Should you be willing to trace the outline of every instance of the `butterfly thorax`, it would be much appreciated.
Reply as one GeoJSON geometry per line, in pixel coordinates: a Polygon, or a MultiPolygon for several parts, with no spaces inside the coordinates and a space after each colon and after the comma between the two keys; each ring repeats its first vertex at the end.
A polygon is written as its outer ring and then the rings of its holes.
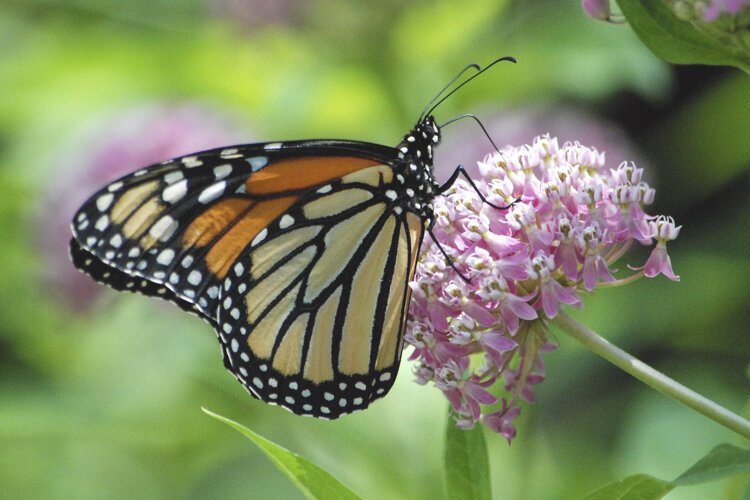
{"type": "Polygon", "coordinates": [[[397,147],[399,152],[397,161],[394,166],[397,174],[396,178],[402,186],[398,198],[398,203],[406,209],[419,215],[422,220],[429,221],[433,218],[431,203],[438,191],[439,187],[435,180],[433,166],[433,151],[440,141],[440,130],[432,116],[428,116],[418,123],[402,140],[397,147]]]}

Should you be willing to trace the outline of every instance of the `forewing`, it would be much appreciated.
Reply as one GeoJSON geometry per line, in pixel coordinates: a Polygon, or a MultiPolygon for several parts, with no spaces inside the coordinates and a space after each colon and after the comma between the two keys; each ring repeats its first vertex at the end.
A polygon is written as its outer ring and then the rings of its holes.
{"type": "Polygon", "coordinates": [[[121,290],[131,290],[168,299],[188,310],[194,310],[216,326],[220,286],[233,263],[268,225],[296,203],[304,192],[316,186],[378,162],[370,158],[352,155],[350,142],[290,142],[283,149],[279,143],[251,145],[217,149],[156,164],[115,181],[93,195],[74,216],[71,252],[75,265],[99,281],[121,290]],[[319,156],[326,150],[329,156],[319,156]]]}

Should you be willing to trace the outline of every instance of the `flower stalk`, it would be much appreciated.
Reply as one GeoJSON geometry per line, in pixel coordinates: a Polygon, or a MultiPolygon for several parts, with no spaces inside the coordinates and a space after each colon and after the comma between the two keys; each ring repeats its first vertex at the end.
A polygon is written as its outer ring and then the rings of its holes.
{"type": "Polygon", "coordinates": [[[676,400],[746,438],[750,440],[750,421],[736,414],[666,376],[608,341],[586,326],[578,322],[563,311],[559,311],[552,323],[573,338],[598,355],[659,392],[676,400]]]}

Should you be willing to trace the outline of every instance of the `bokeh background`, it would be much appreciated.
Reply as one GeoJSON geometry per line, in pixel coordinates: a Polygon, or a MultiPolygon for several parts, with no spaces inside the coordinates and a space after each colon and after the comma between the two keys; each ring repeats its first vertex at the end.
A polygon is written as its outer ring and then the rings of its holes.
{"type": "MultiPolygon", "coordinates": [[[[335,136],[395,145],[437,90],[469,62],[483,63],[512,54],[520,63],[501,65],[440,106],[438,120],[469,112],[479,115],[498,144],[522,144],[545,132],[605,149],[611,164],[634,159],[658,191],[653,213],[673,214],[684,229],[670,250],[680,284],[659,278],[589,295],[576,317],[650,364],[734,410],[748,415],[750,224],[750,79],[737,69],[716,67],[673,67],[655,58],[626,26],[594,22],[572,1],[467,0],[350,2],[343,0],[4,0],[0,6],[0,497],[10,498],[301,498],[299,493],[248,440],[199,411],[204,405],[319,463],[365,498],[442,498],[442,450],[447,403],[437,389],[415,385],[406,365],[391,394],[368,410],[333,423],[302,418],[251,399],[223,367],[214,335],[205,323],[167,304],[94,286],[67,261],[68,217],[96,187],[142,165],[196,150],[239,142],[335,136]]],[[[659,395],[560,335],[560,349],[546,355],[547,378],[519,420],[519,435],[510,447],[498,436],[488,435],[495,498],[577,498],[605,483],[641,472],[672,480],[720,442],[748,444],[712,422],[659,395]]],[[[491,149],[478,127],[466,121],[449,126],[438,154],[441,179],[458,163],[472,165],[491,149]]],[[[674,491],[668,498],[735,498],[745,483],[734,479],[674,491]]],[[[636,248],[623,263],[642,264],[648,253],[636,248]]]]}

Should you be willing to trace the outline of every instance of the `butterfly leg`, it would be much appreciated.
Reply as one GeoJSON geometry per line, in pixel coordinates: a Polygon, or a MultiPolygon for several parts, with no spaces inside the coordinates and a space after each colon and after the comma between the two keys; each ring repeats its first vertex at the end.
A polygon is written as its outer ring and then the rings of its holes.
{"type": "Polygon", "coordinates": [[[463,281],[469,284],[471,283],[470,279],[461,272],[455,265],[453,260],[447,253],[439,241],[435,236],[432,230],[436,219],[433,218],[428,226],[427,231],[430,236],[437,246],[444,257],[446,261],[453,269],[463,281]]]}
{"type": "Polygon", "coordinates": [[[504,206],[498,206],[488,201],[478,188],[471,177],[465,169],[463,165],[459,165],[454,171],[449,179],[438,188],[438,192],[443,193],[453,185],[457,179],[459,175],[463,175],[472,188],[477,194],[482,201],[484,203],[498,210],[506,210],[512,207],[513,205],[522,199],[518,198],[508,205],[504,206]]]}

